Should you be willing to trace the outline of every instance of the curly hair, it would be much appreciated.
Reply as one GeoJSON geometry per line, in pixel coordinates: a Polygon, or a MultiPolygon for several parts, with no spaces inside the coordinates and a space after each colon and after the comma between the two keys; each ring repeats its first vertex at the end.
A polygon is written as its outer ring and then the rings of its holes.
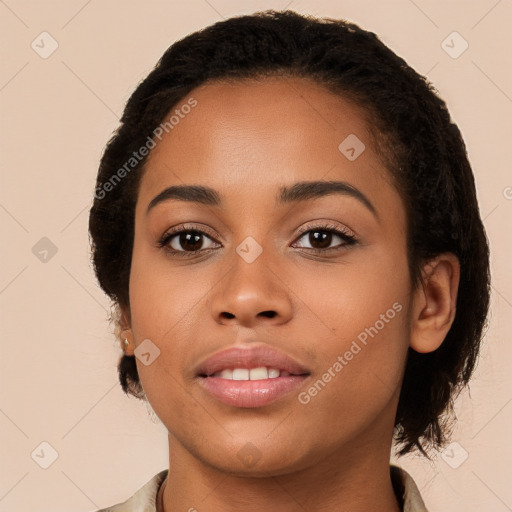
{"type": "MultiPolygon", "coordinates": [[[[489,248],[478,206],[474,178],[460,130],[451,119],[445,103],[430,82],[411,68],[374,34],[344,20],[301,15],[293,11],[267,10],[218,22],[181,39],[169,47],[149,75],[141,82],[128,100],[119,126],[105,147],[97,176],[95,197],[90,212],[89,226],[93,266],[100,285],[113,302],[119,315],[120,307],[129,307],[129,279],[134,230],[134,214],[139,185],[147,157],[138,158],[130,172],[121,173],[122,166],[144,145],[173,108],[197,86],[214,81],[236,81],[274,76],[288,76],[310,79],[360,106],[368,117],[376,146],[403,201],[407,215],[407,252],[410,277],[414,287],[422,285],[421,268],[430,259],[446,251],[457,255],[461,267],[455,319],[441,346],[431,353],[419,353],[409,348],[395,422],[394,439],[399,447],[398,456],[417,450],[427,457],[426,449],[440,449],[448,440],[454,398],[468,382],[474,370],[487,321],[490,293],[489,248]]],[[[139,378],[134,356],[122,355],[117,366],[123,392],[141,398],[145,397],[139,378]]]]}

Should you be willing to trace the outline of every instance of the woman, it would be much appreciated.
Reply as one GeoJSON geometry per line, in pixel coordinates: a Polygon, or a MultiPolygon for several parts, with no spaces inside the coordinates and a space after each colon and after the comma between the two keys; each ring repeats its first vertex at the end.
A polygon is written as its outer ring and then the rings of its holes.
{"type": "Polygon", "coordinates": [[[446,444],[449,432],[449,415],[456,392],[468,382],[475,365],[489,304],[489,250],[477,203],[474,180],[461,135],[432,86],[371,33],[344,21],[303,16],[291,11],[268,11],[221,21],[173,44],[129,99],[120,126],[108,144],[101,161],[90,219],[93,261],[98,280],[115,305],[123,354],[118,369],[123,391],[148,401],[169,432],[169,466],[123,503],[103,511],[262,511],[427,511],[413,478],[389,460],[393,441],[400,456],[418,449],[423,455],[446,444]]]}

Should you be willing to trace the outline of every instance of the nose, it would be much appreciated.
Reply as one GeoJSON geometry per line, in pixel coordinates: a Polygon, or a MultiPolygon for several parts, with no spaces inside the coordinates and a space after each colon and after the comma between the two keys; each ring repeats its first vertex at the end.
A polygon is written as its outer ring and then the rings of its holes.
{"type": "Polygon", "coordinates": [[[284,324],[292,318],[293,308],[289,288],[281,277],[283,273],[275,264],[271,264],[263,251],[253,262],[247,262],[235,252],[231,264],[230,270],[225,273],[220,282],[214,287],[212,303],[212,314],[216,322],[220,324],[235,324],[239,326],[252,327],[262,323],[266,326],[284,324]]]}

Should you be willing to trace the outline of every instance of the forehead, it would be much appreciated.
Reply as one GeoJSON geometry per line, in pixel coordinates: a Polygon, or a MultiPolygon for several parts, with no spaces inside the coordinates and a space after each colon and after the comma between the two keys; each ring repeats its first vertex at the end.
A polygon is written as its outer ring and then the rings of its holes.
{"type": "MultiPolygon", "coordinates": [[[[344,180],[363,190],[370,196],[381,194],[383,185],[391,189],[389,173],[376,153],[365,109],[332,92],[308,79],[285,77],[274,77],[257,80],[207,83],[195,89],[175,106],[165,119],[175,113],[176,124],[157,142],[148,159],[141,185],[139,200],[147,204],[163,187],[175,184],[204,184],[221,191],[226,197],[263,198],[275,199],[275,192],[280,186],[306,180],[344,180]],[[192,97],[197,103],[193,109],[181,109],[192,97]]],[[[394,190],[387,190],[391,201],[394,190]]]]}

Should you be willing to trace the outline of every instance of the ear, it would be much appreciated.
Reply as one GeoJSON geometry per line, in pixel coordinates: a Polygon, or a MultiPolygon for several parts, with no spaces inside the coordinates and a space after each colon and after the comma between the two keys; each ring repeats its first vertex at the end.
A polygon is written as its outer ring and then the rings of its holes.
{"type": "Polygon", "coordinates": [[[130,356],[134,355],[134,349],[135,349],[132,329],[131,328],[131,317],[130,312],[128,307],[120,306],[120,330],[121,344],[124,354],[130,356]],[[125,338],[129,343],[127,347],[124,343],[125,338]]]}
{"type": "Polygon", "coordinates": [[[120,322],[120,326],[122,330],[131,328],[131,316],[129,307],[123,306],[118,306],[119,308],[120,316],[119,320],[120,322]]]}
{"type": "Polygon", "coordinates": [[[455,318],[457,297],[460,274],[460,264],[458,258],[453,253],[444,253],[437,256],[424,265],[422,272],[423,281],[413,293],[410,345],[416,352],[425,353],[435,351],[443,342],[455,318]]]}

